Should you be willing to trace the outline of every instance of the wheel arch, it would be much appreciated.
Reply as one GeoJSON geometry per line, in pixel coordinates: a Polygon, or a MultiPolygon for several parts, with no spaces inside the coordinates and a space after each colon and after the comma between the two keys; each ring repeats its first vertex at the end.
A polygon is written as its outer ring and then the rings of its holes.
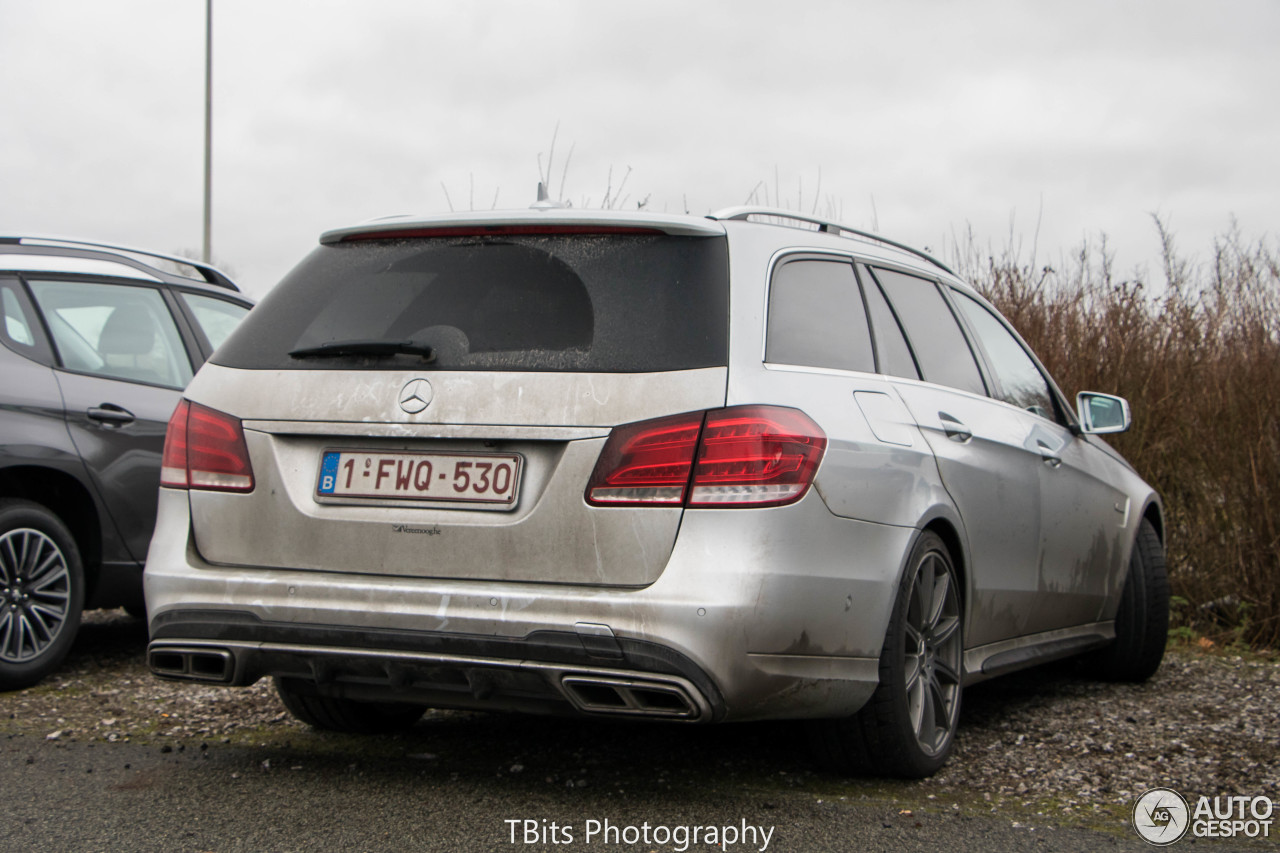
{"type": "Polygon", "coordinates": [[[970,596],[968,562],[960,531],[947,517],[937,517],[928,522],[921,530],[932,532],[939,536],[948,549],[960,582],[959,587],[962,625],[967,611],[970,596]]]}
{"type": "Polygon", "coordinates": [[[18,465],[0,469],[0,497],[25,499],[40,504],[59,517],[71,532],[81,556],[87,592],[92,592],[96,584],[103,555],[103,536],[102,521],[96,501],[86,485],[72,475],[60,469],[34,465],[18,465]]]}
{"type": "Polygon", "coordinates": [[[1162,546],[1167,546],[1165,523],[1163,509],[1158,500],[1153,497],[1148,499],[1147,503],[1142,512],[1142,518],[1147,521],[1150,522],[1161,542],[1162,546]]]}

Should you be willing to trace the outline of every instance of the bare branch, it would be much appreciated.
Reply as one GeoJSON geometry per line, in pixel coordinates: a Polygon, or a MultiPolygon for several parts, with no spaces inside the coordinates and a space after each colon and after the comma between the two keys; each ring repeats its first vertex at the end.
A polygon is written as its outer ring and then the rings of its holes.
{"type": "Polygon", "coordinates": [[[556,198],[563,200],[567,197],[565,190],[567,175],[576,144],[575,142],[571,147],[568,155],[566,158],[564,167],[562,173],[562,178],[560,188],[556,198]]]}

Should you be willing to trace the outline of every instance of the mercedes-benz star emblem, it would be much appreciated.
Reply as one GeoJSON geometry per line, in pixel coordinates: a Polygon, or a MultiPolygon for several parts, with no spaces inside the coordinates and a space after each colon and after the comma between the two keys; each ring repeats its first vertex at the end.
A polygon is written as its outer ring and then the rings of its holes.
{"type": "Polygon", "coordinates": [[[427,408],[433,399],[433,390],[429,382],[424,379],[414,379],[407,383],[403,388],[399,396],[399,404],[403,411],[409,414],[418,414],[427,408]]]}

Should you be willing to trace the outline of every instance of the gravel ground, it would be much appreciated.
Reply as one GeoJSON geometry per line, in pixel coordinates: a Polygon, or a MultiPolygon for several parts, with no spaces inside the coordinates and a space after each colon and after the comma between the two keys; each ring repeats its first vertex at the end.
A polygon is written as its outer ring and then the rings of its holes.
{"type": "MultiPolygon", "coordinates": [[[[985,682],[967,690],[956,754],[933,779],[894,788],[895,793],[946,802],[1019,804],[1083,818],[1102,807],[1114,813],[1150,787],[1169,787],[1188,795],[1249,795],[1280,800],[1280,664],[1211,651],[1172,649],[1155,678],[1143,685],[1104,684],[1087,680],[1066,664],[985,682]]],[[[64,670],[37,687],[0,695],[0,736],[75,742],[124,742],[157,745],[164,751],[215,746],[219,743],[301,749],[333,744],[290,718],[267,682],[236,689],[163,682],[150,676],[144,665],[145,626],[120,611],[92,613],[64,670]]],[[[808,768],[801,752],[780,771],[794,784],[810,783],[840,793],[840,782],[808,768]]],[[[428,718],[451,728],[504,730],[498,718],[454,712],[433,712],[428,718]]],[[[589,734],[606,740],[622,729],[616,725],[589,734]]]]}

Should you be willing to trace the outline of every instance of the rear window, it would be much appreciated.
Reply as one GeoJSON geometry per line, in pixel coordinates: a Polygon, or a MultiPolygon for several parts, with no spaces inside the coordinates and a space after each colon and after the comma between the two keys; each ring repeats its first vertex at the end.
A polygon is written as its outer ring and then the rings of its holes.
{"type": "Polygon", "coordinates": [[[727,365],[728,267],[725,238],[654,235],[577,235],[461,237],[346,242],[318,247],[257,306],[212,359],[218,365],[253,369],[343,369],[413,367],[423,364],[420,355],[373,356],[350,353],[327,357],[294,357],[289,353],[341,342],[407,342],[432,349],[434,369],[601,372],[656,372],[727,365]]]}

